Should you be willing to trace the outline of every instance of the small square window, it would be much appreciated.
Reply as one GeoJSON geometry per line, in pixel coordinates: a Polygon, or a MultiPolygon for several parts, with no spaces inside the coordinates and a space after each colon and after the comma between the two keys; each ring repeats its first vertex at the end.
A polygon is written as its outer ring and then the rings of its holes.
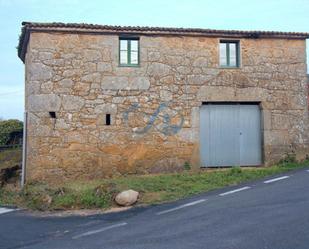
{"type": "Polygon", "coordinates": [[[56,117],[56,112],[49,112],[49,114],[50,118],[51,118],[55,119],[56,117]]]}
{"type": "Polygon", "coordinates": [[[220,41],[220,67],[230,67],[232,68],[239,67],[240,62],[239,53],[239,42],[237,41],[220,41]]]}
{"type": "Polygon", "coordinates": [[[122,66],[138,66],[139,64],[139,39],[137,38],[120,38],[119,41],[119,64],[122,66]]]}
{"type": "Polygon", "coordinates": [[[105,121],[105,125],[109,125],[107,126],[111,125],[111,114],[106,114],[105,121]]]}

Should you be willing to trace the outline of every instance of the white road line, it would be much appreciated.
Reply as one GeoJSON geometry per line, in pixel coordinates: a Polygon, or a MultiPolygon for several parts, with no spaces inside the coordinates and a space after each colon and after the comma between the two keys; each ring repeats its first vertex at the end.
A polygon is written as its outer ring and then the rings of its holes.
{"type": "Polygon", "coordinates": [[[272,179],[265,181],[263,182],[266,184],[278,181],[289,178],[291,176],[283,176],[281,177],[280,177],[272,179]]]}
{"type": "Polygon", "coordinates": [[[10,212],[17,210],[15,209],[1,208],[0,209],[0,214],[2,214],[10,212]]]}
{"type": "Polygon", "coordinates": [[[163,211],[157,213],[157,215],[160,215],[175,211],[183,208],[189,207],[195,205],[196,205],[205,201],[207,200],[205,199],[202,199],[195,201],[181,205],[177,207],[163,211]]]}
{"type": "Polygon", "coordinates": [[[72,238],[72,239],[76,239],[87,236],[95,234],[109,230],[115,228],[127,225],[127,223],[125,222],[121,223],[120,223],[105,227],[104,227],[100,229],[90,231],[77,235],[73,237],[72,238]]]}
{"type": "Polygon", "coordinates": [[[223,193],[219,194],[219,196],[223,196],[231,194],[245,190],[249,189],[252,187],[246,186],[244,187],[230,191],[223,193]]]}

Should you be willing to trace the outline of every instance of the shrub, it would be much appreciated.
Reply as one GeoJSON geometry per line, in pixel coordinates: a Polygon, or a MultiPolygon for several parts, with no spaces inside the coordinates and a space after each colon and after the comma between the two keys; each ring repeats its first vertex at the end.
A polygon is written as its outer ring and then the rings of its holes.
{"type": "Polygon", "coordinates": [[[25,200],[26,206],[27,206],[34,209],[42,210],[42,211],[48,209],[50,205],[52,200],[50,194],[52,192],[50,188],[45,184],[37,182],[33,182],[25,186],[19,194],[22,199],[25,200]]]}
{"type": "Polygon", "coordinates": [[[279,161],[279,164],[283,164],[294,163],[296,162],[296,154],[292,152],[293,153],[286,153],[284,157],[284,158],[279,161]]]}
{"type": "Polygon", "coordinates": [[[189,162],[185,162],[183,167],[184,167],[185,170],[190,170],[191,168],[191,166],[189,162]]]}
{"type": "Polygon", "coordinates": [[[18,120],[12,119],[8,120],[0,120],[0,145],[7,145],[10,141],[14,139],[14,136],[19,133],[19,134],[22,133],[23,129],[23,122],[18,120]]]}
{"type": "Polygon", "coordinates": [[[233,175],[241,174],[242,172],[242,170],[240,166],[234,166],[236,167],[232,167],[230,170],[230,174],[233,175]]]}

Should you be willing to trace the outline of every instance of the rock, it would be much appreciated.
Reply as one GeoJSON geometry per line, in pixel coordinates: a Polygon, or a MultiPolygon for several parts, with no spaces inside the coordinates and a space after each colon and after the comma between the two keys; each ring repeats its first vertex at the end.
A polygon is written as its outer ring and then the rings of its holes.
{"type": "Polygon", "coordinates": [[[207,75],[202,75],[203,74],[199,75],[188,75],[188,84],[197,85],[204,85],[207,81],[211,79],[211,76],[207,75]]]}
{"type": "Polygon", "coordinates": [[[146,77],[134,77],[129,80],[129,88],[133,90],[145,90],[149,89],[150,85],[150,82],[148,78],[146,77]]]}
{"type": "Polygon", "coordinates": [[[78,111],[83,107],[84,103],[84,99],[78,96],[66,95],[63,96],[63,100],[62,102],[64,110],[69,111],[78,111]]]}
{"type": "Polygon", "coordinates": [[[57,119],[56,121],[55,128],[60,130],[61,129],[66,130],[70,128],[70,124],[65,122],[65,120],[63,119],[57,119]]]}
{"type": "Polygon", "coordinates": [[[150,80],[146,77],[129,77],[131,78],[124,76],[104,76],[101,83],[101,88],[107,90],[145,90],[149,89],[150,85],[150,80]]]}
{"type": "Polygon", "coordinates": [[[38,53],[38,58],[41,60],[48,60],[53,59],[53,53],[51,52],[47,52],[43,51],[38,53]]]}
{"type": "Polygon", "coordinates": [[[129,83],[128,82],[128,77],[122,76],[117,77],[115,76],[104,76],[101,83],[101,87],[102,89],[115,90],[124,89],[128,88],[129,83]]]}
{"type": "Polygon", "coordinates": [[[44,63],[49,66],[64,66],[65,64],[65,60],[63,59],[48,59],[50,60],[45,60],[44,63]]]}
{"type": "Polygon", "coordinates": [[[90,62],[86,62],[88,63],[84,63],[84,68],[86,72],[96,72],[97,67],[96,64],[97,63],[90,62]]]}
{"type": "Polygon", "coordinates": [[[209,59],[206,57],[198,57],[198,58],[194,60],[193,65],[195,67],[204,67],[206,68],[210,66],[208,66],[209,62],[209,59]]]}
{"type": "Polygon", "coordinates": [[[111,73],[112,71],[112,67],[111,63],[103,62],[99,62],[97,66],[97,71],[100,72],[106,72],[111,73]]]}
{"type": "Polygon", "coordinates": [[[80,70],[78,69],[66,69],[68,70],[64,70],[62,75],[67,78],[72,77],[78,75],[80,75],[80,70]]]}
{"type": "Polygon", "coordinates": [[[54,94],[40,94],[38,95],[30,95],[28,98],[28,111],[38,112],[47,111],[59,111],[61,104],[61,98],[58,96],[54,94]]]}
{"type": "Polygon", "coordinates": [[[148,71],[149,75],[153,76],[162,77],[166,76],[170,74],[171,74],[171,68],[170,66],[166,64],[160,63],[155,62],[155,63],[150,64],[148,67],[148,71]]]}
{"type": "Polygon", "coordinates": [[[63,80],[59,81],[59,87],[62,88],[70,88],[72,87],[74,83],[73,80],[69,79],[61,79],[63,80]]]}
{"type": "Polygon", "coordinates": [[[115,197],[115,201],[118,205],[125,206],[129,206],[133,204],[137,201],[139,194],[139,193],[133,190],[129,190],[121,192],[115,197]]]}
{"type": "Polygon", "coordinates": [[[82,81],[92,83],[92,82],[99,83],[101,79],[101,77],[100,73],[90,73],[92,74],[88,74],[82,77],[81,80],[82,81]]]}
{"type": "Polygon", "coordinates": [[[173,97],[171,92],[166,90],[160,90],[160,96],[162,100],[167,102],[168,101],[172,100],[173,97]]]}
{"type": "Polygon", "coordinates": [[[99,114],[103,114],[101,113],[105,114],[108,113],[113,114],[117,113],[117,105],[115,104],[103,104],[101,105],[97,105],[94,110],[94,113],[99,114]]]}
{"type": "Polygon", "coordinates": [[[39,81],[29,81],[27,88],[27,89],[29,96],[35,94],[40,94],[40,92],[41,82],[39,81]]]}
{"type": "Polygon", "coordinates": [[[28,80],[33,80],[31,81],[39,80],[37,81],[43,80],[47,80],[51,79],[53,75],[53,71],[52,68],[45,65],[41,63],[33,63],[29,65],[28,74],[28,80]]]}
{"type": "Polygon", "coordinates": [[[43,199],[44,203],[48,205],[49,207],[51,203],[52,203],[53,199],[50,195],[46,194],[43,199]]]}
{"type": "Polygon", "coordinates": [[[100,51],[96,50],[88,49],[86,50],[84,50],[83,56],[83,60],[86,61],[88,61],[93,62],[98,61],[102,59],[102,55],[101,55],[100,51]]]}
{"type": "Polygon", "coordinates": [[[54,84],[52,81],[47,81],[49,82],[42,83],[41,86],[41,93],[45,93],[47,94],[51,92],[52,92],[54,84]]]}

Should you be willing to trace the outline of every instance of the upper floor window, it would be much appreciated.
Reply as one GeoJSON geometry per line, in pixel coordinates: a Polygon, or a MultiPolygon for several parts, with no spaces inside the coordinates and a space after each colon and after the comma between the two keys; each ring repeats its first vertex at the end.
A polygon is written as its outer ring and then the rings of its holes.
{"type": "Polygon", "coordinates": [[[240,62],[239,55],[239,42],[237,41],[220,41],[220,66],[223,67],[239,67],[240,62]]]}
{"type": "Polygon", "coordinates": [[[139,39],[137,38],[120,38],[119,41],[119,64],[122,66],[138,66],[139,64],[139,39]]]}

